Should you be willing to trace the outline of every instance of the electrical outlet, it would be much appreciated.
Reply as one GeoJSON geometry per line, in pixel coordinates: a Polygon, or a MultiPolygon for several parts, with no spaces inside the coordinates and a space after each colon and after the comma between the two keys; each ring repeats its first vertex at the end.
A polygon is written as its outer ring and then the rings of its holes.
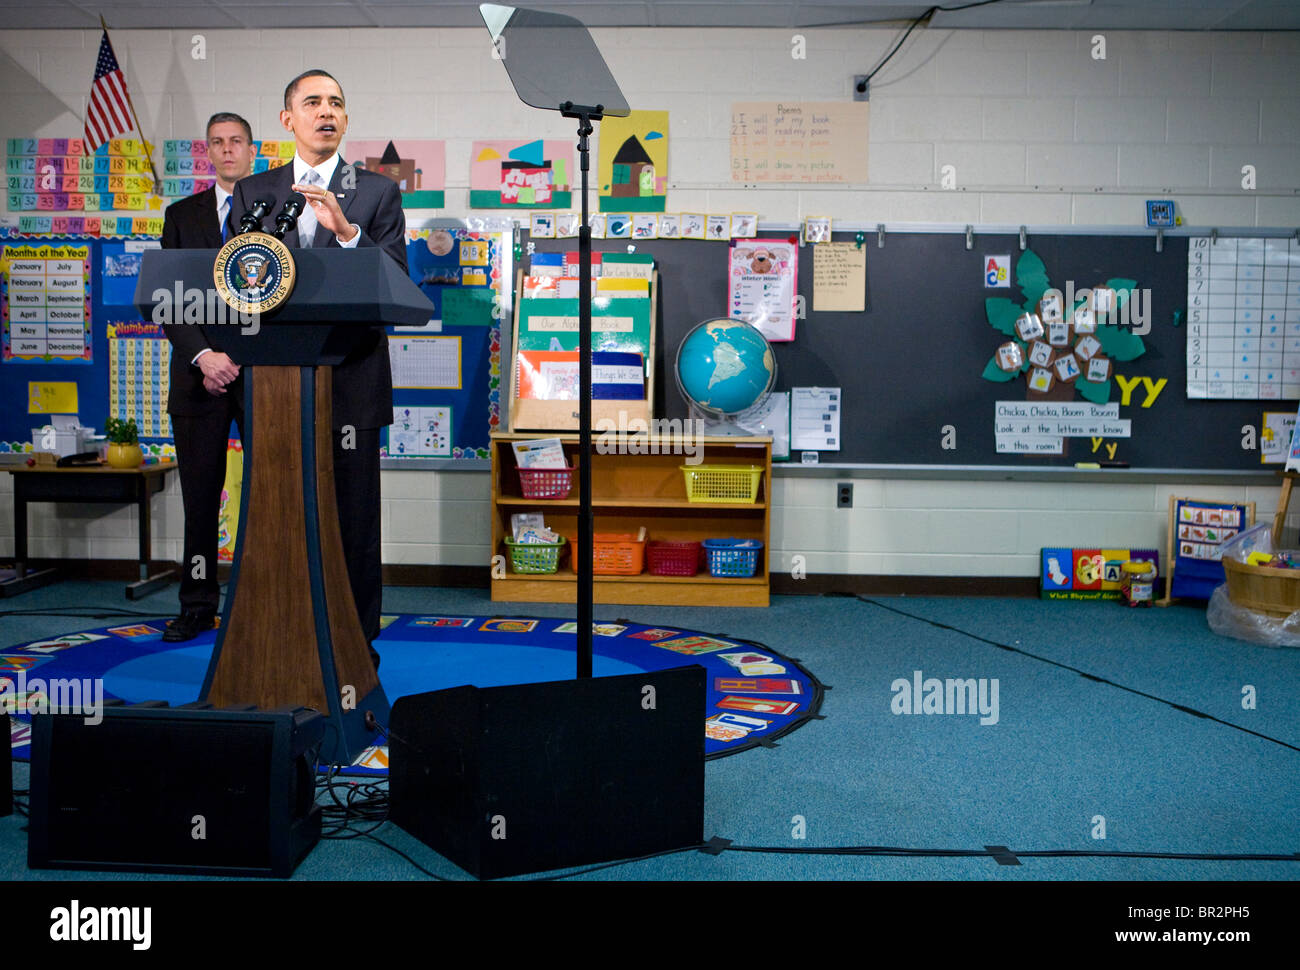
{"type": "Polygon", "coordinates": [[[837,485],[837,508],[853,508],[853,483],[842,482],[837,485]]]}
{"type": "Polygon", "coordinates": [[[856,102],[870,102],[870,92],[869,81],[867,75],[853,75],[853,100],[856,102]]]}

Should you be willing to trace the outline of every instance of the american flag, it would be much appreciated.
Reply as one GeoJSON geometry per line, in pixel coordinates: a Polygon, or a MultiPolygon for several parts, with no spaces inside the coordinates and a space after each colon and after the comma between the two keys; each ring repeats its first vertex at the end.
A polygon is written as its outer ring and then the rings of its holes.
{"type": "Polygon", "coordinates": [[[130,119],[129,100],[125,81],[105,30],[103,34],[89,97],[84,133],[88,150],[92,151],[113,138],[132,129],[133,125],[130,119]]]}

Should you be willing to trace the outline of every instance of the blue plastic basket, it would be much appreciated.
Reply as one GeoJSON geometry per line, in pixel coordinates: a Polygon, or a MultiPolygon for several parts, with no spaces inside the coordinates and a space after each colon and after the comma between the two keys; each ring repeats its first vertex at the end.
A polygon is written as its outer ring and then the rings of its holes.
{"type": "Polygon", "coordinates": [[[758,558],[764,545],[760,540],[747,539],[725,538],[723,539],[705,539],[703,544],[707,558],[710,575],[714,577],[731,578],[749,578],[754,576],[757,568],[758,558]]]}

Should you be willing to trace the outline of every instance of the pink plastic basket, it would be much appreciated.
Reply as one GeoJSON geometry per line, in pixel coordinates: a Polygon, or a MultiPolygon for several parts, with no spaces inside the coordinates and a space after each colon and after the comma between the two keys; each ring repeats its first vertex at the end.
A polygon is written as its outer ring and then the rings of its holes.
{"type": "Polygon", "coordinates": [[[576,469],[572,467],[563,468],[517,468],[520,479],[522,497],[530,499],[566,499],[572,489],[573,473],[576,469]]]}

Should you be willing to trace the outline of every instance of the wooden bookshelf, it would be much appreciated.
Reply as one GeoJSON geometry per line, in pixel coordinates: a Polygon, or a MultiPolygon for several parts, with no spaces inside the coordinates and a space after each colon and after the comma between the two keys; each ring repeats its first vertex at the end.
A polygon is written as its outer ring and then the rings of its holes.
{"type": "MultiPolygon", "coordinates": [[[[655,576],[643,571],[639,576],[595,575],[593,597],[596,603],[645,605],[768,606],[770,599],[768,561],[770,540],[771,442],[767,437],[703,437],[702,465],[758,466],[762,469],[754,503],[690,502],[687,498],[682,467],[696,458],[685,454],[697,441],[679,436],[621,436],[593,433],[592,486],[595,533],[635,533],[645,525],[648,540],[700,541],[707,538],[756,539],[764,543],[753,578],[713,578],[706,569],[692,577],[655,576]]],[[[523,498],[511,443],[516,441],[555,436],[562,441],[570,466],[578,465],[579,436],[575,434],[492,434],[492,539],[494,559],[490,592],[494,601],[543,602],[576,602],[576,583],[571,548],[576,539],[579,501],[576,470],[569,498],[549,500],[523,498]],[[541,512],[548,526],[569,540],[555,574],[519,574],[512,572],[505,538],[510,534],[512,513],[541,512]]]]}

